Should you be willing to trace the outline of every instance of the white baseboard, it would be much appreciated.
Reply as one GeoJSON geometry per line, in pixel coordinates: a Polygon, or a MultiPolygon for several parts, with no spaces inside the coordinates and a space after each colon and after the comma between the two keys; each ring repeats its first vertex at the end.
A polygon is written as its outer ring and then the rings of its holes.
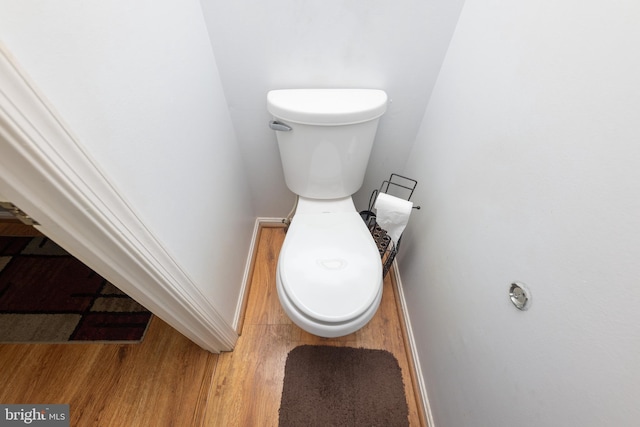
{"type": "Polygon", "coordinates": [[[426,386],[422,372],[420,362],[418,356],[411,324],[406,305],[406,301],[403,290],[402,283],[397,263],[397,259],[394,259],[393,264],[393,269],[394,279],[396,286],[396,290],[401,307],[401,314],[404,320],[408,342],[412,357],[414,366],[416,379],[418,382],[418,386],[420,394],[420,398],[427,421],[429,427],[435,427],[432,413],[429,402],[426,386]]]}
{"type": "Polygon", "coordinates": [[[283,218],[263,217],[257,217],[255,222],[244,270],[242,282],[233,322],[232,326],[237,333],[240,333],[240,328],[242,317],[244,314],[245,301],[248,296],[249,284],[254,266],[258,240],[261,228],[266,226],[277,227],[284,226],[283,222],[283,218]]]}

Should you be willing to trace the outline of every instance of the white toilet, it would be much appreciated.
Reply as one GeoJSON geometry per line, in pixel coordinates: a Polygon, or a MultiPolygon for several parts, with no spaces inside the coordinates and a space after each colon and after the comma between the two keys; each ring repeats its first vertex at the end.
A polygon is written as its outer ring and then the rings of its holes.
{"type": "Polygon", "coordinates": [[[386,110],[387,98],[385,91],[364,89],[293,89],[269,91],[267,98],[268,110],[274,118],[270,125],[276,132],[286,183],[289,189],[298,195],[298,203],[279,256],[276,281],[278,295],[283,308],[292,321],[304,330],[321,337],[336,337],[349,334],[361,328],[374,316],[381,301],[383,279],[380,255],[371,234],[354,206],[351,196],[361,187],[379,120],[386,110]]]}

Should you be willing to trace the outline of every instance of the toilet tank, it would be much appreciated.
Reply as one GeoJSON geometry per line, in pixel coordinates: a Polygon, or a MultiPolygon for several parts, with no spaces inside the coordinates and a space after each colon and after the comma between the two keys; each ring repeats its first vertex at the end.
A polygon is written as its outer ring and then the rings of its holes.
{"type": "Polygon", "coordinates": [[[384,91],[372,89],[290,89],[270,91],[267,96],[267,109],[273,116],[272,129],[275,129],[287,187],[300,196],[317,199],[333,199],[347,197],[355,193],[362,185],[379,120],[386,110],[387,96],[384,91]]]}

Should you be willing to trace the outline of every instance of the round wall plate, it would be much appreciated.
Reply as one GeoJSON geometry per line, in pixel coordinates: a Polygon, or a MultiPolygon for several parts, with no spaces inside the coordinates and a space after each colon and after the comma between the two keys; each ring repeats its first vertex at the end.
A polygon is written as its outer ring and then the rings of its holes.
{"type": "Polygon", "coordinates": [[[514,306],[520,310],[524,310],[528,309],[528,305],[530,302],[530,294],[526,286],[521,283],[515,282],[510,285],[509,294],[511,301],[514,305],[514,306]]]}

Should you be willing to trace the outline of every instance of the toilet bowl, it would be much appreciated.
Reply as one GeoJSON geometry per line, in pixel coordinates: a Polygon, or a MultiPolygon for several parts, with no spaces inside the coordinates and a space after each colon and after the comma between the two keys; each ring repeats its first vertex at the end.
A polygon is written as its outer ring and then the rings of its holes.
{"type": "Polygon", "coordinates": [[[367,227],[356,210],[350,197],[336,200],[317,200],[300,198],[296,214],[293,218],[279,256],[276,281],[278,294],[282,307],[292,321],[306,331],[322,337],[338,337],[354,332],[366,325],[376,312],[381,300],[383,285],[382,266],[378,249],[367,227]]]}
{"type": "Polygon", "coordinates": [[[293,322],[310,333],[325,337],[336,337],[349,334],[361,328],[374,316],[381,301],[383,279],[380,255],[372,236],[356,209],[351,197],[362,185],[379,120],[386,110],[387,97],[384,91],[372,89],[291,89],[270,91],[267,96],[267,109],[274,116],[269,126],[276,132],[286,186],[298,196],[298,203],[279,256],[276,281],[278,295],[283,309],[293,322]]]}

